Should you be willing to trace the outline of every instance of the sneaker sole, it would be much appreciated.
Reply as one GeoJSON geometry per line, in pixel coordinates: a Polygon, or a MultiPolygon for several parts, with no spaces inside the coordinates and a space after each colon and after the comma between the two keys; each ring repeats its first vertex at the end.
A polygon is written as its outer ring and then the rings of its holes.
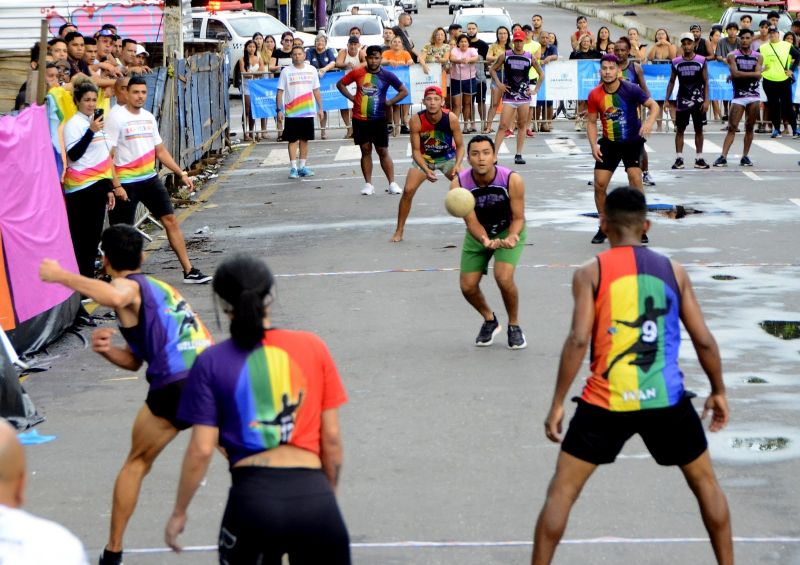
{"type": "Polygon", "coordinates": [[[502,326],[498,324],[497,328],[493,331],[492,335],[489,341],[485,342],[477,342],[476,340],[475,345],[478,347],[487,347],[492,345],[494,341],[495,336],[502,331],[502,326]]]}
{"type": "Polygon", "coordinates": [[[203,284],[208,282],[212,280],[213,276],[205,276],[205,277],[197,279],[184,279],[184,284],[203,284]]]}
{"type": "Polygon", "coordinates": [[[507,345],[508,349],[512,350],[516,350],[523,349],[527,347],[527,342],[523,337],[523,343],[519,345],[507,345]]]}

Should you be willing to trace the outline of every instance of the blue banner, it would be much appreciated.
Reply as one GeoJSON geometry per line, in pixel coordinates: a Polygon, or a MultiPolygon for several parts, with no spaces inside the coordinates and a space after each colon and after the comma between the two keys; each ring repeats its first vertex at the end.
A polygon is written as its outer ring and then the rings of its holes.
{"type": "Polygon", "coordinates": [[[731,100],[733,96],[732,84],[729,82],[730,78],[730,69],[727,64],[719,61],[712,61],[707,64],[709,84],[709,100],[731,100]]]}
{"type": "MultiPolygon", "coordinates": [[[[393,67],[385,65],[382,68],[396,75],[409,91],[409,94],[403,99],[396,104],[412,104],[409,85],[411,84],[409,66],[393,67]]],[[[392,87],[390,86],[386,95],[386,99],[390,100],[397,95],[397,91],[392,87]]]]}
{"type": "Polygon", "coordinates": [[[599,73],[600,67],[600,60],[577,60],[578,91],[578,100],[587,100],[590,92],[600,83],[600,77],[599,73]]]}
{"type": "Polygon", "coordinates": [[[259,78],[261,79],[248,80],[247,83],[250,93],[251,116],[254,118],[270,118],[275,117],[277,113],[276,102],[276,97],[278,82],[278,78],[259,78]]]}
{"type": "Polygon", "coordinates": [[[320,80],[320,92],[324,111],[347,109],[349,100],[342,95],[335,84],[346,74],[342,71],[329,71],[320,80]]]}
{"type": "Polygon", "coordinates": [[[662,101],[666,100],[666,89],[670,77],[672,65],[665,63],[660,63],[656,64],[646,64],[642,66],[645,82],[653,99],[657,101],[662,101]]]}

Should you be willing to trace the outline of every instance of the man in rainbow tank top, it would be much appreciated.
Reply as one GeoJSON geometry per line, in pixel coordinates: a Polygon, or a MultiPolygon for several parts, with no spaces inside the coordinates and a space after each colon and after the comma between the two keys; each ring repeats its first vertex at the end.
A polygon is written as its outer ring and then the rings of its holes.
{"type": "Polygon", "coordinates": [[[109,228],[103,233],[104,267],[112,278],[110,283],[81,276],[63,269],[57,261],[46,259],[40,264],[40,278],[44,281],[61,284],[91,298],[102,305],[114,308],[127,347],[122,348],[112,344],[113,328],[98,328],[92,335],[92,349],[120,368],[136,371],[147,361],[146,377],[149,384],[148,395],[133,424],[131,449],[115,483],[109,540],[100,559],[101,565],[121,564],[123,534],[135,507],[142,481],[161,451],[179,432],[190,425],[177,419],[177,411],[186,377],[197,356],[214,342],[212,336],[188,304],[173,287],[141,272],[143,238],[132,226],[119,224],[109,228]]]}
{"type": "Polygon", "coordinates": [[[482,134],[474,137],[468,142],[467,151],[470,168],[459,172],[450,185],[451,189],[462,187],[470,191],[475,199],[475,208],[464,219],[467,228],[462,249],[460,268],[460,285],[463,296],[484,320],[475,342],[475,346],[484,347],[492,345],[494,338],[502,329],[495,314],[489,306],[479,286],[482,276],[487,274],[489,261],[494,257],[494,277],[502,296],[508,317],[508,349],[523,349],[528,345],[518,320],[518,291],[514,279],[514,273],[526,241],[526,228],[524,206],[524,184],[520,175],[508,168],[496,165],[495,146],[489,136],[482,134]]]}
{"type": "Polygon", "coordinates": [[[459,169],[464,156],[464,142],[457,115],[442,108],[444,100],[442,90],[437,86],[428,86],[424,92],[423,103],[426,108],[410,118],[410,139],[412,150],[412,166],[408,171],[399,206],[397,228],[390,242],[398,242],[403,240],[404,227],[410,211],[413,198],[417,190],[425,180],[437,182],[436,169],[442,171],[446,178],[452,181],[459,169]]]}
{"type": "Polygon", "coordinates": [[[678,365],[681,321],[687,330],[712,388],[702,414],[712,413],[710,432],[720,431],[727,423],[729,415],[718,347],[706,325],[690,281],[682,266],[640,245],[640,240],[650,226],[644,194],[638,189],[626,187],[613,190],[606,199],[601,226],[612,247],[578,269],[573,278],[574,313],[570,332],[562,350],[555,392],[545,424],[545,436],[553,442],[560,442],[564,412],[563,403],[591,345],[591,370],[560,450],[555,473],[536,525],[532,565],[550,564],[567,524],[569,513],[584,485],[598,465],[612,463],[628,439],[638,432],[658,465],[679,466],[698,502],[718,563],[733,564],[733,551],[730,517],[726,498],[715,477],[702,424],[684,387],[683,375],[678,365]]]}

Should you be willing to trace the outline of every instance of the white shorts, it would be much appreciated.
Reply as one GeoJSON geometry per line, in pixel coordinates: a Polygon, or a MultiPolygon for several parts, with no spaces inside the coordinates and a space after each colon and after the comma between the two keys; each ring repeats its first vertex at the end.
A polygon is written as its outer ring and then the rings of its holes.
{"type": "Polygon", "coordinates": [[[761,102],[760,98],[733,98],[730,103],[746,107],[754,103],[759,103],[761,102]]]}
{"type": "Polygon", "coordinates": [[[525,100],[507,100],[503,99],[502,102],[503,105],[506,106],[517,109],[517,108],[529,106],[529,101],[525,100]]]}

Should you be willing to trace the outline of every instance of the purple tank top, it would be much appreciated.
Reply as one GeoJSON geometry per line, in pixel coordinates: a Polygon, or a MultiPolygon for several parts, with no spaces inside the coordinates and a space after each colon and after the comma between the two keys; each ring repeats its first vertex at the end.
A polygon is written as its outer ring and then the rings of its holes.
{"type": "Polygon", "coordinates": [[[120,327],[120,331],[135,355],[147,363],[146,375],[151,391],[186,377],[197,355],[213,343],[213,338],[200,319],[195,315],[186,301],[173,287],[153,277],[141,274],[131,274],[126,277],[140,286],[141,300],[138,325],[128,328],[120,327]]]}
{"type": "Polygon", "coordinates": [[[676,98],[677,102],[677,109],[680,111],[689,110],[702,104],[705,96],[703,74],[703,70],[705,67],[705,58],[699,55],[695,55],[692,60],[687,60],[682,56],[677,57],[672,61],[672,65],[677,75],[678,83],[678,90],[676,98]]]}
{"type": "Polygon", "coordinates": [[[495,166],[496,172],[494,179],[486,185],[480,187],[474,179],[471,168],[458,173],[460,186],[471,191],[476,200],[475,211],[478,221],[486,230],[489,237],[494,237],[505,230],[510,226],[512,218],[508,185],[510,176],[514,171],[508,168],[500,166],[495,166]]]}

